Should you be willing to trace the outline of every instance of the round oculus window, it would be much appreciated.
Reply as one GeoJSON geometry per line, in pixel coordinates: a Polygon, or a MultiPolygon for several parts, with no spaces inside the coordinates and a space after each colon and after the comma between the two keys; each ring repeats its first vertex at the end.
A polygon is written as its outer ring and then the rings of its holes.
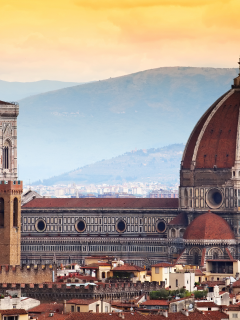
{"type": "Polygon", "coordinates": [[[220,190],[216,188],[211,188],[207,193],[206,201],[209,207],[212,208],[219,208],[222,204],[223,200],[223,196],[221,191],[220,190]]]}
{"type": "Polygon", "coordinates": [[[86,224],[84,220],[81,219],[79,220],[75,223],[75,227],[78,232],[84,232],[86,228],[86,224]]]}
{"type": "Polygon", "coordinates": [[[126,229],[126,222],[123,220],[119,220],[116,224],[116,230],[121,233],[125,231],[126,229]]]}
{"type": "Polygon", "coordinates": [[[160,233],[161,233],[165,232],[166,228],[166,224],[165,221],[161,220],[159,221],[157,221],[156,226],[157,231],[160,233]]]}
{"type": "Polygon", "coordinates": [[[36,230],[39,232],[44,232],[46,229],[46,222],[42,219],[40,219],[36,221],[35,226],[36,230]]]}

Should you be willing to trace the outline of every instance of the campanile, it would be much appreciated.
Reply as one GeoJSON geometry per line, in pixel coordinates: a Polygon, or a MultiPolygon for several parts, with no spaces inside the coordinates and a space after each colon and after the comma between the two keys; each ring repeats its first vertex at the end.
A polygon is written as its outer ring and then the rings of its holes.
{"type": "Polygon", "coordinates": [[[0,101],[0,155],[1,159],[0,166],[0,180],[4,180],[9,181],[17,180],[17,117],[19,113],[19,105],[16,103],[11,103],[0,101]]]}
{"type": "Polygon", "coordinates": [[[0,101],[0,181],[0,265],[20,265],[21,227],[21,205],[22,183],[21,181],[17,181],[17,117],[19,113],[19,105],[16,103],[11,103],[0,101]]]}

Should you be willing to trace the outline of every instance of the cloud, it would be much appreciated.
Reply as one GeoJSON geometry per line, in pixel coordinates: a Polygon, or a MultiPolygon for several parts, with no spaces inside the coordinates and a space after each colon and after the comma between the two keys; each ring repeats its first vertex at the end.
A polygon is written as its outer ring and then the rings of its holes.
{"type": "Polygon", "coordinates": [[[112,9],[116,8],[121,9],[130,9],[140,7],[166,6],[171,6],[192,7],[196,7],[208,5],[214,3],[227,3],[231,0],[76,0],[75,4],[82,7],[88,7],[94,9],[112,9]]]}

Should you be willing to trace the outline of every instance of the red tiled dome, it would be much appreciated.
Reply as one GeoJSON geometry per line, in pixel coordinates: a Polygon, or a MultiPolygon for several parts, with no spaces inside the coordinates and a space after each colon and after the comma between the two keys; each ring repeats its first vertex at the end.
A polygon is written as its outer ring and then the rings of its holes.
{"type": "Polygon", "coordinates": [[[206,213],[199,216],[192,221],[185,231],[183,238],[186,240],[235,240],[234,234],[226,220],[217,215],[210,212],[210,211],[206,213]]]}
{"type": "Polygon", "coordinates": [[[199,168],[213,168],[213,166],[217,166],[217,168],[233,168],[235,161],[236,146],[240,98],[240,90],[230,90],[217,100],[205,113],[198,122],[192,132],[186,145],[182,160],[182,169],[190,169],[192,163],[194,163],[196,169],[199,168]]]}

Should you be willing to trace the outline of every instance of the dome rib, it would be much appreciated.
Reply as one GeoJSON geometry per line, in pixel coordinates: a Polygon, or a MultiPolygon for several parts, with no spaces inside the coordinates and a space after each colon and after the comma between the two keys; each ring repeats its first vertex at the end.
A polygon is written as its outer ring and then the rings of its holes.
{"type": "Polygon", "coordinates": [[[231,90],[219,103],[210,114],[198,138],[198,140],[194,150],[193,159],[196,168],[211,168],[215,165],[219,168],[232,168],[235,162],[237,134],[238,128],[239,103],[240,99],[240,91],[231,90]]]}
{"type": "Polygon", "coordinates": [[[225,93],[210,106],[197,123],[194,128],[188,140],[183,154],[182,161],[182,169],[190,169],[193,158],[194,151],[200,134],[208,118],[213,110],[232,90],[230,90],[225,93]]]}

